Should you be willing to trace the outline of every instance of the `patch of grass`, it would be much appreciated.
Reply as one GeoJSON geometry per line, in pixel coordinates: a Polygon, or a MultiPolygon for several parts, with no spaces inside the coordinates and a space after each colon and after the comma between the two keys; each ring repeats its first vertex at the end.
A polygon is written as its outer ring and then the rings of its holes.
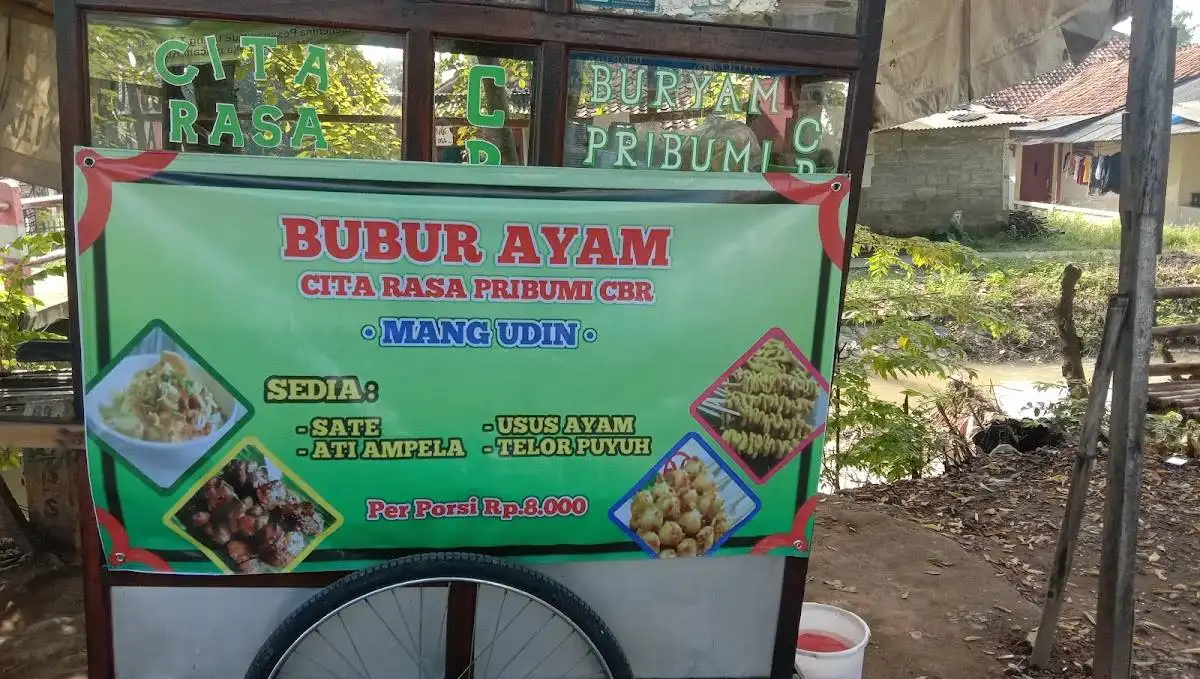
{"type": "MultiPolygon", "coordinates": [[[[1048,231],[1043,235],[1027,239],[1015,239],[1004,233],[971,242],[972,247],[986,252],[1031,250],[1036,251],[1071,251],[1118,250],[1120,243],[1120,225],[1118,221],[1092,222],[1080,215],[1058,212],[1047,216],[1048,231]]],[[[1200,254],[1200,226],[1190,225],[1185,226],[1168,224],[1164,228],[1164,252],[1183,252],[1200,254]]]]}
{"type": "MultiPolygon", "coordinates": [[[[971,273],[940,279],[931,288],[921,279],[913,280],[898,276],[869,278],[861,270],[852,272],[850,284],[856,293],[886,299],[916,285],[923,291],[941,297],[964,287],[973,290],[978,305],[1007,319],[1010,331],[998,338],[959,325],[954,319],[915,309],[911,313],[922,316],[965,348],[970,359],[992,361],[1008,358],[1056,360],[1059,352],[1054,310],[1059,300],[1062,272],[1067,263],[1075,263],[1082,271],[1075,299],[1075,321],[1087,354],[1097,351],[1109,297],[1116,291],[1118,268],[1115,253],[1096,250],[1084,254],[990,259],[971,273]]],[[[1159,257],[1157,283],[1161,286],[1197,285],[1200,281],[1200,254],[1176,252],[1159,257]]],[[[1163,325],[1200,323],[1200,300],[1169,300],[1157,304],[1157,322],[1163,325]]],[[[1191,346],[1186,342],[1173,342],[1170,346],[1191,346]]],[[[1067,248],[1038,247],[1042,250],[1067,248]]]]}

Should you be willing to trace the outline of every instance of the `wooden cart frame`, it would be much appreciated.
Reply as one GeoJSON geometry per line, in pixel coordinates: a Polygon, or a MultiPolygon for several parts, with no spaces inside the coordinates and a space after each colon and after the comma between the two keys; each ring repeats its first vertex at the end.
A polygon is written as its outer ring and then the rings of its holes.
{"type": "MultiPolygon", "coordinates": [[[[572,0],[544,0],[540,8],[430,0],[256,0],[56,0],[55,11],[60,103],[63,203],[65,214],[73,214],[73,148],[91,143],[85,14],[95,12],[306,25],[405,35],[402,150],[405,161],[433,161],[435,39],[446,38],[517,44],[537,49],[530,160],[531,165],[559,166],[563,164],[571,50],[597,51],[634,56],[669,56],[717,62],[820,69],[850,80],[838,169],[855,177],[849,203],[847,249],[852,245],[872,112],[886,0],[858,0],[857,34],[845,35],[690,22],[659,18],[572,12],[572,0]]],[[[86,465],[81,458],[79,482],[89,678],[110,679],[115,675],[109,593],[112,586],[199,587],[323,587],[344,573],[312,573],[277,575],[246,575],[235,578],[144,574],[106,570],[90,495],[86,465]]],[[[770,673],[771,679],[789,679],[793,673],[795,636],[805,589],[807,558],[786,558],[770,673]]],[[[472,590],[450,598],[451,609],[465,614],[465,621],[450,613],[447,653],[463,652],[470,661],[471,645],[454,644],[453,629],[470,629],[474,598],[472,590]]],[[[79,368],[79,317],[72,316],[72,343],[76,418],[82,417],[82,372],[79,368]]],[[[71,308],[78,308],[73,255],[68,260],[71,308]]],[[[75,253],[72,229],[67,229],[67,252],[75,253]]],[[[30,423],[45,432],[55,425],[30,423]]],[[[447,658],[449,667],[462,664],[447,658]]]]}

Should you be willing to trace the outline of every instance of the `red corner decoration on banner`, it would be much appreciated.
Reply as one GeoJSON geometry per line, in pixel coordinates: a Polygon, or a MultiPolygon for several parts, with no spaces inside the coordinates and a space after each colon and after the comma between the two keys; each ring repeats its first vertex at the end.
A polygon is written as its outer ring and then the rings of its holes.
{"type": "Polygon", "coordinates": [[[112,183],[117,182],[135,182],[151,177],[165,169],[178,155],[174,152],[158,151],[144,152],[128,158],[105,158],[92,149],[80,149],[76,155],[76,163],[85,179],[88,197],[84,212],[77,222],[77,251],[82,254],[98,240],[107,224],[112,204],[112,183]]]}
{"type": "Polygon", "coordinates": [[[841,229],[840,209],[844,200],[849,194],[850,180],[845,176],[838,176],[821,183],[811,183],[786,173],[768,173],[763,176],[775,191],[794,203],[819,206],[818,219],[819,236],[827,257],[840,271],[845,269],[846,248],[845,238],[841,229]]]}
{"type": "Polygon", "coordinates": [[[107,563],[111,566],[125,566],[129,564],[141,564],[149,567],[156,572],[169,573],[174,572],[168,563],[156,554],[149,550],[132,548],[125,530],[121,523],[111,514],[105,510],[97,508],[96,513],[98,525],[110,536],[112,548],[106,558],[107,563]]]}
{"type": "Polygon", "coordinates": [[[778,548],[791,548],[799,552],[808,552],[808,546],[806,538],[806,528],[815,511],[820,499],[819,495],[814,495],[805,502],[796,513],[790,533],[784,534],[777,534],[766,537],[755,544],[751,550],[751,554],[762,555],[767,554],[778,548]]]}

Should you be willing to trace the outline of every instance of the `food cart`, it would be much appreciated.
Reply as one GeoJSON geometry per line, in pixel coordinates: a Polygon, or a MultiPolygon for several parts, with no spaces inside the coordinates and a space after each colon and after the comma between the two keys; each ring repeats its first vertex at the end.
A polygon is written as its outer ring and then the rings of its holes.
{"type": "Polygon", "coordinates": [[[77,407],[87,431],[83,506],[90,677],[311,677],[786,677],[792,674],[846,265],[871,114],[884,0],[747,2],[652,0],[373,1],[63,0],[57,7],[65,207],[75,217],[70,239],[77,407]]]}

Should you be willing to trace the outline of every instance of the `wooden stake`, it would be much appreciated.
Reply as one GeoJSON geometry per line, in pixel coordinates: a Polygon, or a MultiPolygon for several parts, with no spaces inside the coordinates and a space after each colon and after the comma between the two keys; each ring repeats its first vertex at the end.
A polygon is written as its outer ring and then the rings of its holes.
{"type": "Polygon", "coordinates": [[[1082,275],[1081,269],[1073,264],[1068,264],[1064,269],[1061,281],[1060,301],[1055,310],[1055,319],[1062,350],[1062,373],[1067,382],[1071,398],[1082,398],[1086,396],[1086,379],[1082,361],[1082,342],[1077,330],[1074,318],[1074,302],[1076,291],[1076,286],[1082,275]]]}
{"type": "Polygon", "coordinates": [[[1131,673],[1136,600],[1134,586],[1145,425],[1155,304],[1156,265],[1165,211],[1175,50],[1171,0],[1132,0],[1131,54],[1122,141],[1122,177],[1120,203],[1122,230],[1118,293],[1129,298],[1127,321],[1122,328],[1114,366],[1111,435],[1103,541],[1101,550],[1093,676],[1099,679],[1127,679],[1131,673]]]}
{"type": "Polygon", "coordinates": [[[1126,318],[1128,301],[1126,297],[1115,296],[1110,299],[1100,350],[1094,369],[1087,409],[1083,420],[1079,446],[1076,454],[1067,503],[1050,573],[1041,620],[1033,650],[1031,662],[1034,667],[1047,668],[1050,659],[1076,544],[1084,513],[1093,461],[1096,455],[1102,420],[1107,408],[1107,400],[1117,346],[1126,318]]]}

